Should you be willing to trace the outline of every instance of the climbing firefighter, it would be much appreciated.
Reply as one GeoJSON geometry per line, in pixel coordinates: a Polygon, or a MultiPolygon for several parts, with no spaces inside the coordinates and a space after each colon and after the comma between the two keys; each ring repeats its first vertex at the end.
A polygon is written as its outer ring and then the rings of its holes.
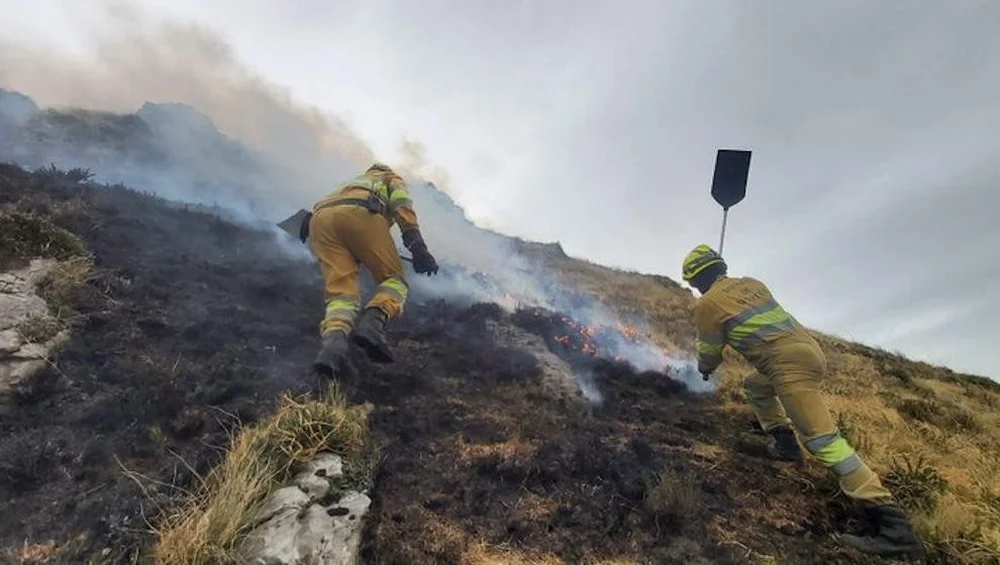
{"type": "Polygon", "coordinates": [[[694,306],[699,370],[706,380],[722,362],[723,347],[727,345],[746,358],[757,370],[744,379],[744,393],[763,430],[773,437],[775,444],[770,450],[772,457],[783,460],[801,461],[802,456],[795,432],[800,435],[807,450],[835,474],[844,493],[861,504],[876,530],[872,536],[843,535],[844,544],[862,551],[886,556],[923,557],[925,549],[913,531],[908,518],[879,479],[840,433],[820,393],[819,386],[827,370],[826,359],[818,343],[795,318],[782,308],[762,282],[749,277],[727,278],[727,265],[717,253],[705,245],[699,245],[690,252],[683,262],[683,278],[702,293],[694,306]]]}
{"type": "Polygon", "coordinates": [[[364,349],[370,359],[379,363],[391,363],[395,360],[387,342],[386,325],[402,313],[408,295],[408,283],[405,277],[401,259],[390,233],[392,224],[399,224],[404,245],[412,254],[414,270],[429,276],[438,272],[438,265],[424,242],[412,200],[404,180],[387,165],[375,162],[362,174],[341,184],[315,204],[303,235],[309,239],[313,254],[317,257],[325,283],[325,315],[320,325],[322,347],[314,363],[315,370],[328,377],[333,377],[348,354],[349,339],[364,349]],[[362,264],[370,271],[378,286],[358,317],[361,304],[358,281],[359,268],[362,264]]]}

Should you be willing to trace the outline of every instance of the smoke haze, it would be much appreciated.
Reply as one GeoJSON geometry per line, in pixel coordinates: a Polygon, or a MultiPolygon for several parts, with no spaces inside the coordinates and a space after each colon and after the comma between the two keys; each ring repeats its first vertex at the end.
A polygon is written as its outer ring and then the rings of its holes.
{"type": "MultiPolygon", "coordinates": [[[[308,208],[315,199],[343,179],[359,173],[377,156],[341,118],[291,100],[287,93],[248,71],[221,39],[205,29],[150,19],[132,10],[118,9],[94,29],[94,51],[77,58],[9,42],[0,44],[0,87],[27,94],[44,108],[39,109],[15,94],[2,95],[0,127],[12,132],[0,146],[0,157],[29,166],[88,167],[101,182],[121,183],[177,201],[220,207],[226,216],[258,226],[271,226],[301,207],[308,208]],[[99,133],[98,139],[73,139],[84,132],[99,133]]],[[[441,298],[464,301],[494,301],[505,305],[538,306],[562,312],[590,326],[618,327],[618,317],[595,300],[570,294],[537,264],[518,252],[511,238],[476,227],[448,195],[448,172],[430,163],[420,142],[404,139],[401,162],[391,164],[410,182],[426,241],[445,269],[432,279],[410,273],[414,299],[441,298]]],[[[631,361],[639,370],[658,370],[673,366],[693,390],[709,390],[709,386],[691,376],[689,361],[670,360],[653,343],[626,341],[619,336],[602,339],[601,351],[631,361]]],[[[288,252],[309,259],[305,246],[282,242],[288,252]]],[[[588,397],[599,397],[598,391],[588,391],[588,397]]]]}
{"type": "MultiPolygon", "coordinates": [[[[282,195],[287,202],[298,200],[310,201],[336,178],[352,175],[373,158],[370,149],[343,121],[316,108],[293,102],[288,93],[249,72],[222,40],[205,28],[152,19],[133,9],[117,8],[93,27],[93,51],[80,59],[0,40],[0,86],[28,94],[44,107],[68,106],[127,113],[135,112],[146,102],[184,103],[208,115],[221,132],[238,139],[266,157],[275,170],[273,193],[282,195]]],[[[172,148],[183,147],[188,140],[176,136],[172,148]]]]}

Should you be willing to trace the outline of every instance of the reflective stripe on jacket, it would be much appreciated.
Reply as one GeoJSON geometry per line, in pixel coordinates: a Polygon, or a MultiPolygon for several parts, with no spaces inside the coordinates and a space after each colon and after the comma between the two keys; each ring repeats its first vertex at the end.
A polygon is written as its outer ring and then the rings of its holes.
{"type": "Polygon", "coordinates": [[[766,355],[767,345],[781,337],[791,335],[800,336],[811,339],[804,327],[775,300],[766,286],[758,280],[748,277],[735,278],[721,277],[694,305],[695,322],[698,334],[696,342],[699,364],[707,371],[714,370],[722,361],[722,350],[725,345],[729,345],[755,365],[766,355]]]}

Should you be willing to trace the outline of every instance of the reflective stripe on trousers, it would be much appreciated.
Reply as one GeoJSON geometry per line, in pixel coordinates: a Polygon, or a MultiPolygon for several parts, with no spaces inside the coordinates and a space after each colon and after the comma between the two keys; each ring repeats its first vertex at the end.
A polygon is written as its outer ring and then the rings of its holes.
{"type": "Polygon", "coordinates": [[[839,432],[835,432],[806,440],[805,444],[808,450],[820,460],[823,465],[831,469],[839,476],[847,475],[860,467],[862,463],[861,459],[845,439],[841,436],[839,432]]]}
{"type": "Polygon", "coordinates": [[[352,299],[335,298],[328,301],[326,305],[325,314],[320,326],[321,334],[324,335],[332,331],[340,331],[344,333],[349,333],[352,328],[360,307],[358,300],[352,299]]]}
{"type": "Polygon", "coordinates": [[[335,319],[347,321],[353,321],[357,314],[359,307],[358,302],[350,299],[331,299],[326,306],[325,317],[328,319],[335,319]]]}
{"type": "Polygon", "coordinates": [[[390,277],[377,286],[375,294],[387,294],[400,303],[405,303],[408,293],[408,284],[403,280],[396,277],[390,277]]]}

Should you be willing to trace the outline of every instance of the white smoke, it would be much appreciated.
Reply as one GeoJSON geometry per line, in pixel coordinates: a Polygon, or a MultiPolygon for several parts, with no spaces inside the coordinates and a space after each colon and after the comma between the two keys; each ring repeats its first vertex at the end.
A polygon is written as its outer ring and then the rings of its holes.
{"type": "MultiPolygon", "coordinates": [[[[107,27],[95,37],[97,47],[91,60],[73,60],[13,44],[0,44],[0,85],[52,105],[85,109],[53,113],[36,107],[23,97],[2,96],[0,126],[31,132],[32,142],[12,137],[0,145],[0,157],[31,166],[89,167],[101,182],[125,184],[176,201],[217,207],[228,217],[276,232],[275,223],[311,204],[339,181],[359,173],[375,158],[370,150],[338,117],[292,103],[281,90],[247,71],[220,38],[203,29],[152,20],[129,11],[110,13],[107,27]],[[86,143],[70,137],[82,124],[108,135],[99,143],[86,143]],[[36,140],[37,131],[62,132],[63,138],[36,140]],[[63,124],[63,129],[47,127],[49,123],[63,124]]],[[[621,319],[597,300],[576,295],[555,280],[545,266],[520,253],[513,239],[474,226],[447,194],[447,172],[432,165],[420,143],[406,141],[403,162],[394,165],[410,182],[424,237],[443,268],[435,278],[409,273],[413,299],[441,298],[464,301],[494,301],[506,307],[537,306],[564,313],[589,326],[619,327],[621,319]],[[435,180],[438,189],[423,179],[435,180]]],[[[643,370],[685,369],[673,373],[689,376],[690,361],[672,359],[650,342],[611,337],[599,346],[643,370]]],[[[286,236],[281,243],[289,253],[311,261],[307,247],[286,236]]],[[[681,377],[691,390],[707,390],[701,380],[681,377]]]]}
{"type": "MultiPolygon", "coordinates": [[[[637,337],[627,338],[619,329],[626,325],[621,317],[595,298],[577,293],[556,281],[548,266],[519,252],[513,239],[481,228],[469,221],[461,209],[447,195],[427,183],[414,183],[412,191],[428,245],[444,267],[435,278],[412,273],[409,278],[415,297],[455,299],[496,302],[511,312],[519,307],[539,307],[562,313],[587,326],[612,329],[598,334],[598,349],[603,355],[626,360],[640,371],[668,372],[683,382],[690,391],[707,392],[714,390],[714,384],[701,379],[693,359],[671,357],[650,340],[641,338],[649,332],[643,320],[629,321],[628,325],[636,328],[637,337]]],[[[592,378],[582,375],[577,380],[593,403],[601,396],[592,378]]]]}

